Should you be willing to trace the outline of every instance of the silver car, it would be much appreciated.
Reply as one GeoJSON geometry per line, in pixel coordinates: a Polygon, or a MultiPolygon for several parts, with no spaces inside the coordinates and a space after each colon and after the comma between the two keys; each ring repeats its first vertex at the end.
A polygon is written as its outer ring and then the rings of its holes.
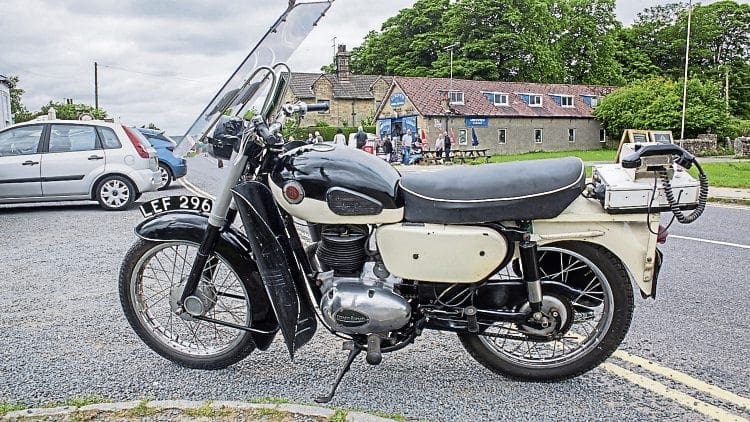
{"type": "Polygon", "coordinates": [[[157,190],[161,183],[156,152],[137,130],[119,124],[100,121],[47,120],[22,123],[0,130],[0,203],[75,200],[97,200],[102,207],[108,210],[124,210],[144,192],[157,190]]]}

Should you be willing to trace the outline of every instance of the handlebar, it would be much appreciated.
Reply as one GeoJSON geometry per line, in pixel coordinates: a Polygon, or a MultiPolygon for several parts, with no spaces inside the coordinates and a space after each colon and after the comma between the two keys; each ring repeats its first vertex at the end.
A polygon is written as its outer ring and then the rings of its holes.
{"type": "Polygon", "coordinates": [[[254,116],[252,120],[255,127],[256,132],[266,145],[272,145],[276,144],[278,140],[276,136],[285,124],[287,118],[296,113],[304,114],[309,111],[326,111],[330,108],[328,103],[321,103],[307,104],[303,102],[293,104],[285,104],[281,109],[275,119],[270,125],[266,123],[260,115],[254,116]]]}

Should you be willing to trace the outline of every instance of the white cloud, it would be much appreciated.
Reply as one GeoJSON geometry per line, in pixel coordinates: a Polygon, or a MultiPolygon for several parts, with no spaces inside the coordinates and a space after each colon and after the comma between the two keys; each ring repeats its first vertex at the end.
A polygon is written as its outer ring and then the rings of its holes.
{"type": "MultiPolygon", "coordinates": [[[[152,122],[173,134],[182,134],[193,121],[258,39],[280,14],[287,2],[258,0],[219,3],[206,0],[97,0],[4,0],[0,17],[2,52],[0,56],[0,74],[20,76],[24,91],[23,102],[31,110],[37,110],[46,103],[71,98],[80,103],[94,104],[94,62],[99,62],[99,103],[112,117],[119,118],[126,124],[139,125],[152,122]]],[[[318,71],[321,66],[331,62],[334,50],[332,38],[350,49],[359,45],[370,30],[378,30],[385,19],[412,5],[414,0],[336,0],[328,13],[289,60],[294,71],[318,71]]],[[[618,16],[627,23],[640,10],[662,0],[646,2],[617,1],[618,16]]]]}

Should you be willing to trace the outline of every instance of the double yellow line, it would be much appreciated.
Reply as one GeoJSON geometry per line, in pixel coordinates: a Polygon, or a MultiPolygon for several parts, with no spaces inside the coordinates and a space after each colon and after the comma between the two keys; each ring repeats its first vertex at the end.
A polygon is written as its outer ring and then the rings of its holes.
{"type": "MultiPolygon", "coordinates": [[[[723,421],[747,421],[747,419],[701,400],[659,382],[652,378],[638,374],[614,363],[608,361],[601,364],[600,367],[610,373],[657,394],[674,401],[687,408],[691,409],[716,420],[723,421]]],[[[662,366],[643,358],[620,350],[613,352],[613,357],[639,367],[646,371],[678,383],[715,398],[725,403],[750,411],[750,399],[743,397],[700,380],[678,371],[662,366]]],[[[215,199],[214,196],[196,186],[184,177],[179,180],[187,190],[197,195],[215,199]]]]}
{"type": "MultiPolygon", "coordinates": [[[[641,375],[608,361],[600,365],[601,368],[632,383],[664,397],[675,401],[683,406],[696,411],[704,415],[719,421],[748,421],[744,417],[737,415],[659,382],[651,378],[641,375]]],[[[727,404],[750,410],[750,399],[743,397],[680,372],[657,364],[641,357],[633,355],[624,351],[616,350],[612,356],[639,367],[644,370],[688,387],[715,398],[727,404]]]]}

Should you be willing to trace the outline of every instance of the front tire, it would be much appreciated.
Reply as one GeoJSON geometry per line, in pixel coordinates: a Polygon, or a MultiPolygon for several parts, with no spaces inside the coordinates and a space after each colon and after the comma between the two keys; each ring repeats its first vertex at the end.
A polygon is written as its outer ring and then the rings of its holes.
{"type": "Polygon", "coordinates": [[[615,351],[627,333],[633,314],[633,293],[626,270],[622,264],[611,252],[600,246],[577,242],[567,242],[539,248],[541,279],[565,283],[583,293],[570,301],[573,309],[572,322],[561,339],[545,342],[519,333],[519,325],[508,323],[497,323],[484,332],[491,335],[460,333],[459,337],[463,345],[473,358],[492,371],[513,379],[528,381],[556,381],[575,377],[596,367],[615,351]],[[520,337],[524,339],[512,339],[496,336],[490,334],[520,337]]]}
{"type": "MultiPolygon", "coordinates": [[[[120,299],[126,318],[138,336],[153,350],[164,358],[186,367],[200,369],[220,369],[225,368],[243,359],[255,350],[255,345],[250,332],[203,321],[186,319],[174,313],[175,305],[200,245],[187,241],[156,242],[139,239],[127,253],[120,270],[119,289],[120,299]]],[[[196,291],[200,293],[210,309],[202,315],[215,319],[249,327],[252,322],[252,310],[249,295],[251,281],[257,281],[258,273],[234,266],[218,252],[211,257],[206,265],[206,272],[196,291]]]]}

